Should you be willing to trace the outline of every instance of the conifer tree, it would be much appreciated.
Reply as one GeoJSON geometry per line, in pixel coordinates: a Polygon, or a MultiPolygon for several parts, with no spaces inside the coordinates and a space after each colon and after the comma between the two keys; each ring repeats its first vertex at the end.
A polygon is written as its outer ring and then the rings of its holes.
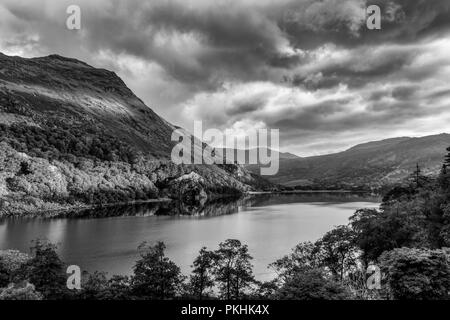
{"type": "Polygon", "coordinates": [[[214,264],[215,254],[212,252],[207,250],[204,246],[200,251],[198,257],[194,260],[193,265],[193,270],[192,274],[190,278],[190,285],[192,293],[196,299],[201,300],[210,293],[207,291],[212,288],[214,285],[213,277],[212,273],[214,264]]]}
{"type": "Polygon", "coordinates": [[[444,165],[447,167],[450,166],[450,148],[449,146],[446,150],[448,151],[448,153],[445,157],[444,165]]]}

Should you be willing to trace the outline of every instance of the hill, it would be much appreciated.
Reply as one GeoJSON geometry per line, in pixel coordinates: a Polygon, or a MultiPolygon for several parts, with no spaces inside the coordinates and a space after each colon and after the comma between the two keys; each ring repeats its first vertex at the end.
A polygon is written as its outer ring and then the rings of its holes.
{"type": "MultiPolygon", "coordinates": [[[[396,183],[406,178],[415,170],[416,164],[420,165],[423,174],[434,175],[438,173],[441,168],[446,149],[450,144],[450,134],[444,134],[414,138],[408,137],[396,138],[360,144],[345,151],[333,154],[295,159],[280,159],[280,167],[278,175],[265,177],[272,182],[288,186],[328,188],[357,188],[362,187],[377,188],[384,185],[396,183]]],[[[249,166],[249,170],[257,170],[257,166],[249,166]]]]}
{"type": "Polygon", "coordinates": [[[175,165],[169,160],[174,143],[170,139],[175,127],[160,117],[142,102],[114,72],[95,68],[81,61],[56,55],[29,59],[0,55],[0,216],[72,207],[144,200],[169,197],[191,201],[197,201],[215,197],[272,187],[270,183],[236,165],[219,166],[175,165]]]}

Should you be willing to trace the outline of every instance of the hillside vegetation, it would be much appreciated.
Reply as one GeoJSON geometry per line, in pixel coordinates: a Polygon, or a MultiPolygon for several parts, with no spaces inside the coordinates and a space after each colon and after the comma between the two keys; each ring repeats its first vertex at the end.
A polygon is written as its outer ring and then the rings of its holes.
{"type": "Polygon", "coordinates": [[[236,165],[215,166],[189,165],[174,165],[170,160],[170,154],[174,143],[170,140],[174,127],[158,116],[130,91],[119,77],[112,72],[94,68],[80,61],[53,55],[48,57],[29,59],[0,55],[0,216],[25,214],[80,207],[137,201],[169,197],[189,202],[242,193],[247,191],[273,187],[270,183],[236,165]]]}

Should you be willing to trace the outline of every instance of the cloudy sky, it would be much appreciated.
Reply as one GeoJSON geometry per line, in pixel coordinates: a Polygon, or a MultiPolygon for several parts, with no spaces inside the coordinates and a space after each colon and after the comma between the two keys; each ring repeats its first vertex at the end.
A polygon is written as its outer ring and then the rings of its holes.
{"type": "Polygon", "coordinates": [[[419,136],[450,131],[448,124],[450,119],[450,1],[446,0],[240,0],[152,0],[148,1],[120,0],[0,0],[0,51],[6,54],[33,57],[55,53],[83,60],[94,66],[112,70],[122,77],[129,87],[153,109],[172,123],[191,129],[194,120],[203,120],[204,127],[229,128],[241,133],[253,128],[280,128],[281,149],[305,156],[339,151],[361,142],[399,136],[419,136]],[[367,30],[365,8],[371,4],[378,4],[382,10],[382,30],[367,30]],[[79,31],[69,31],[65,26],[67,16],[66,9],[69,4],[78,4],[82,11],[82,25],[79,31]]]}

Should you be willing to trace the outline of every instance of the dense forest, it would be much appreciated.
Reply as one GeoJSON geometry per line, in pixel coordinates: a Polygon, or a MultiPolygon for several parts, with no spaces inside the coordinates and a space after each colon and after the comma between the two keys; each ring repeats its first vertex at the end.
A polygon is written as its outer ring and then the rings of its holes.
{"type": "Polygon", "coordinates": [[[93,206],[98,206],[161,198],[172,198],[190,203],[205,198],[211,199],[217,196],[238,195],[252,189],[273,188],[272,184],[236,165],[211,166],[203,165],[175,165],[168,159],[154,159],[107,132],[100,124],[69,125],[66,121],[58,121],[51,118],[37,125],[31,125],[24,123],[15,123],[10,125],[0,124],[0,216],[13,216],[93,206]]]}
{"type": "Polygon", "coordinates": [[[306,300],[325,299],[333,300],[350,299],[450,299],[450,190],[450,152],[442,168],[440,176],[434,179],[420,175],[419,167],[404,185],[394,188],[385,195],[379,210],[371,209],[358,210],[349,220],[348,225],[337,226],[315,242],[300,243],[287,255],[268,266],[276,276],[272,281],[262,282],[255,279],[252,267],[252,258],[246,245],[237,240],[230,239],[223,242],[214,250],[201,247],[197,258],[193,261],[191,274],[187,276],[182,274],[179,267],[166,256],[164,243],[149,244],[143,243],[138,249],[141,258],[136,262],[131,276],[108,276],[103,272],[83,273],[81,290],[68,290],[66,286],[66,267],[59,257],[55,246],[44,241],[36,241],[30,254],[9,250],[0,252],[0,299],[173,299],[178,298],[201,299],[284,299],[306,300]]]}

